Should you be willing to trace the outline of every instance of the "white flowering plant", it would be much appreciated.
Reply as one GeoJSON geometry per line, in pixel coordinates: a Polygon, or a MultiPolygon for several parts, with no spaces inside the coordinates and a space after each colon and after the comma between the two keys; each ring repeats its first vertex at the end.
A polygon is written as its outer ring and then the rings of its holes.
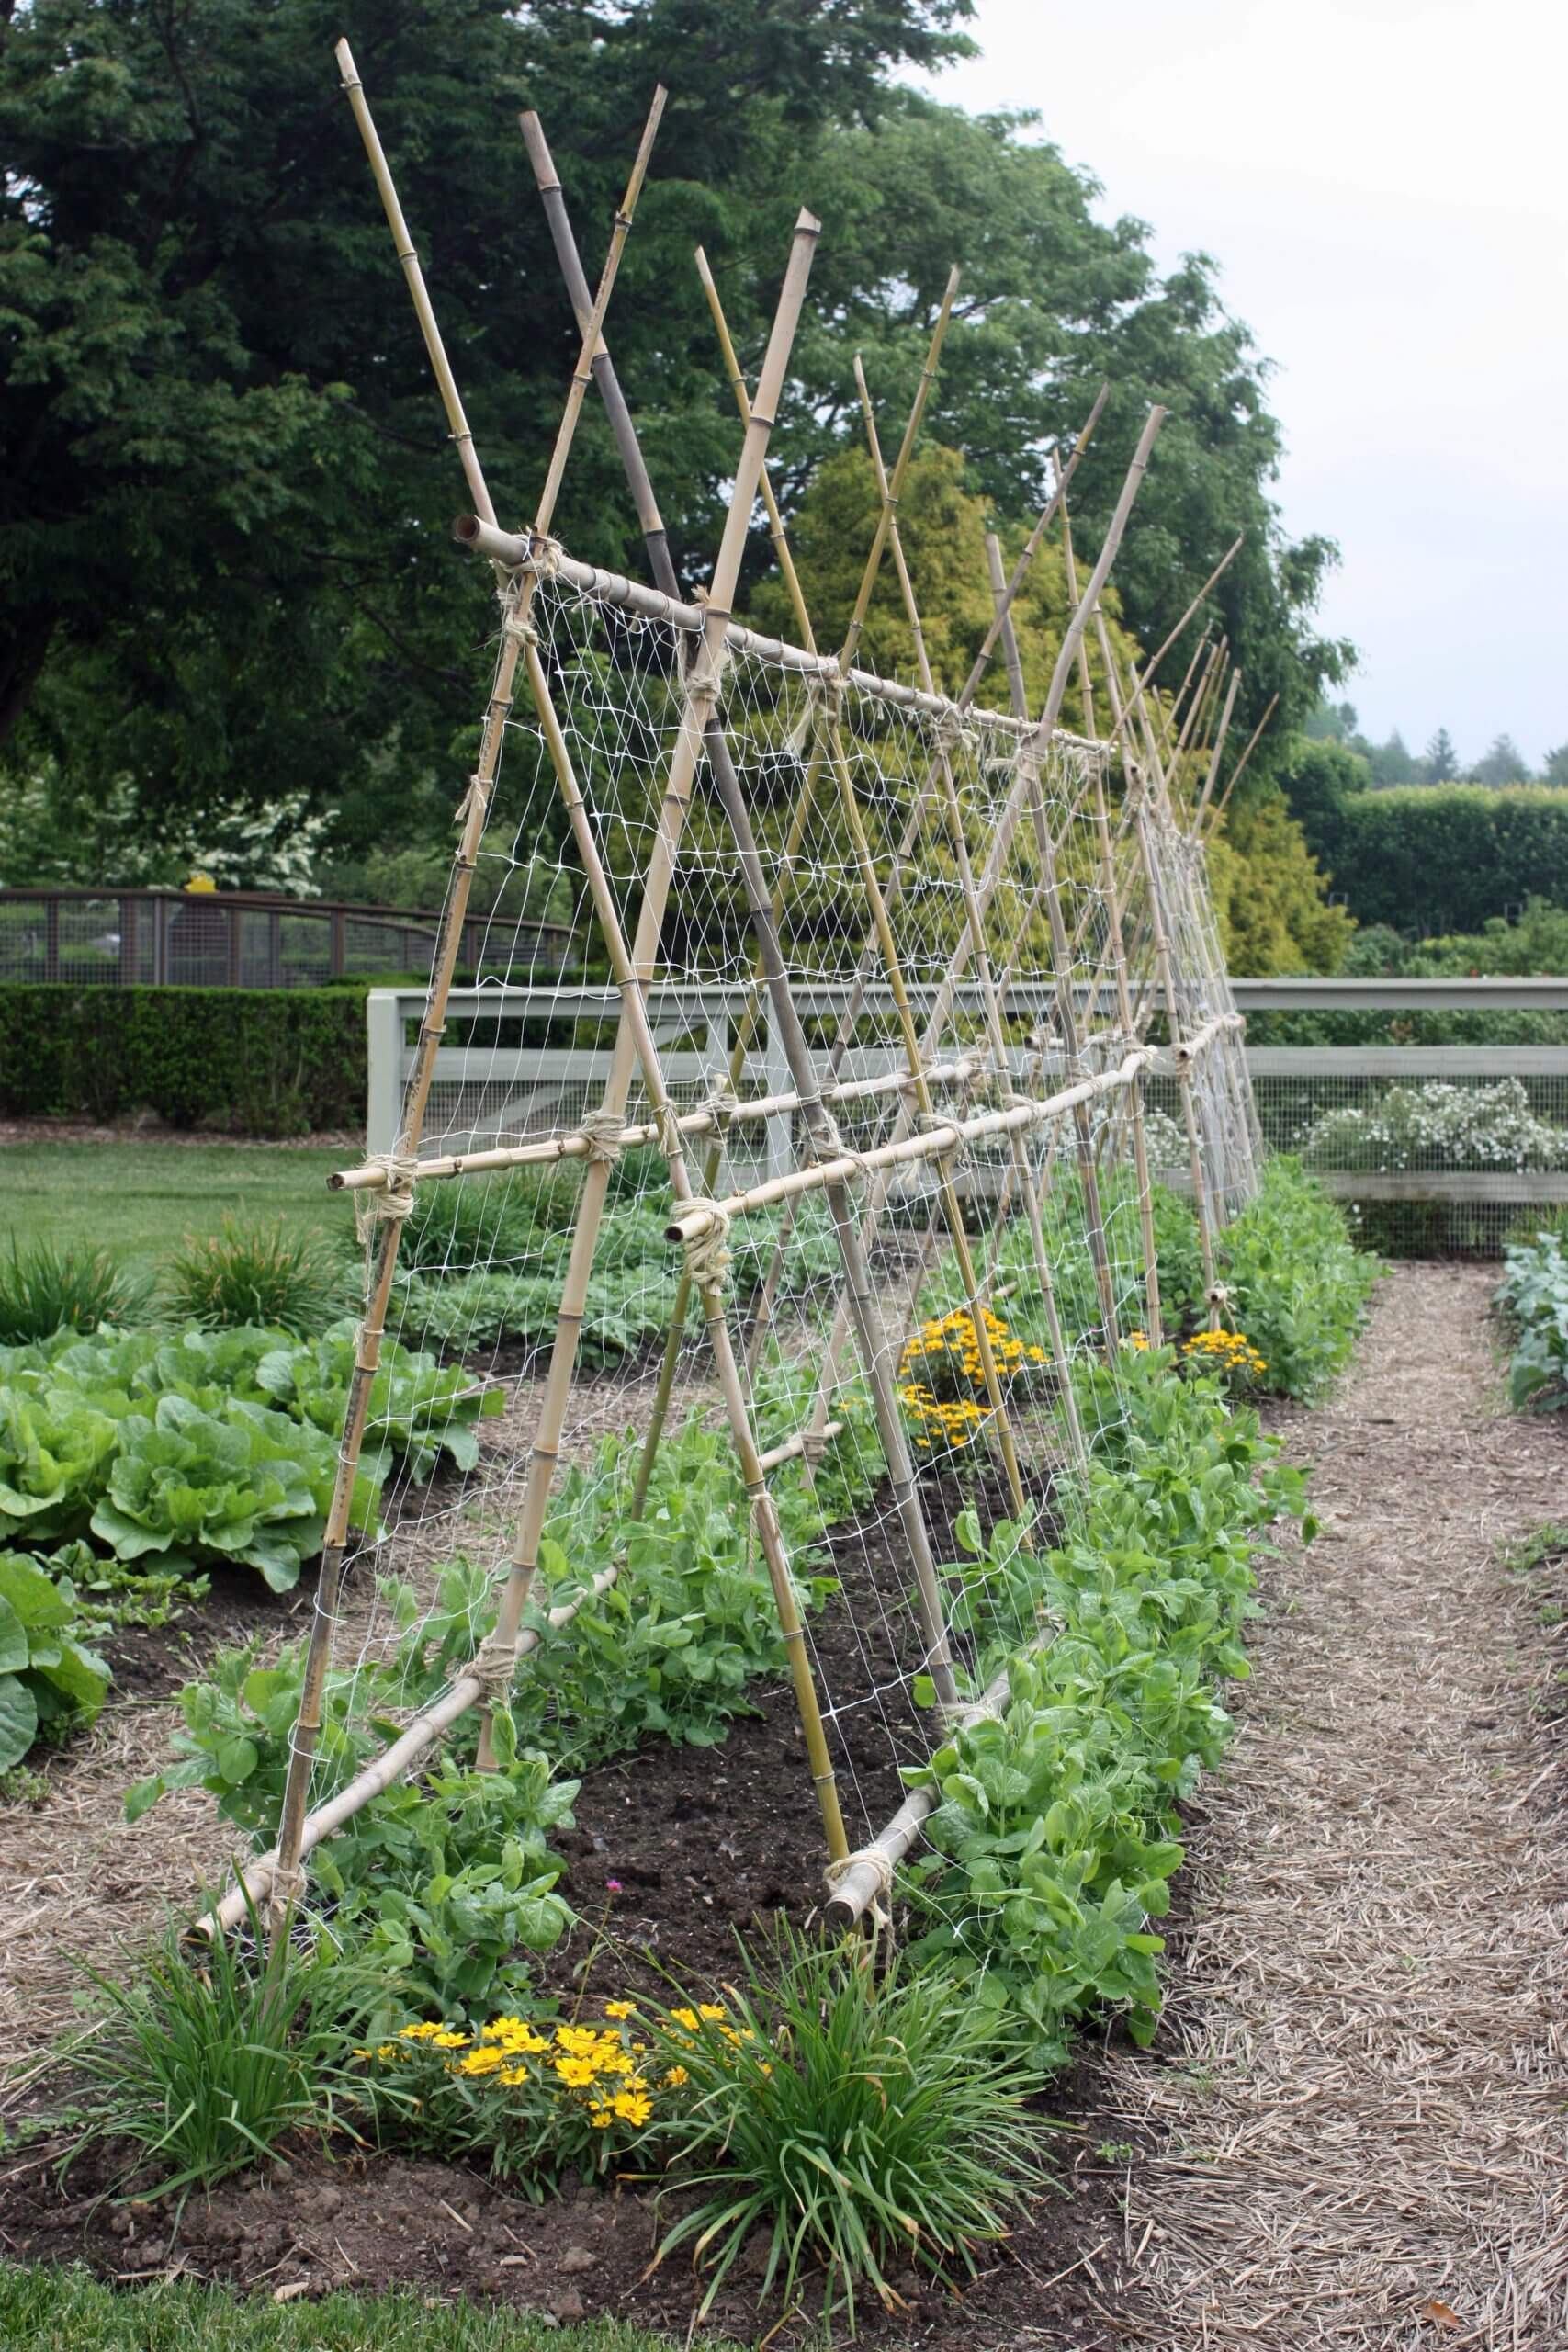
{"type": "Polygon", "coordinates": [[[1526,1171],[1568,1165],[1568,1131],[1537,1115],[1522,1080],[1512,1078],[1473,1086],[1438,1082],[1391,1086],[1375,1103],[1346,1106],[1325,1111],[1299,1130],[1292,1146],[1306,1167],[1322,1170],[1389,1173],[1427,1170],[1526,1171]]]}

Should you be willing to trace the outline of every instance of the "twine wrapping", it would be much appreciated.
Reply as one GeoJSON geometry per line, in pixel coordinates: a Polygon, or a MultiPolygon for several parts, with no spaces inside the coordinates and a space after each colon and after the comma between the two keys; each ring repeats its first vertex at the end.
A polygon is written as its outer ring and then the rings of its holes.
{"type": "Polygon", "coordinates": [[[739,1097],[731,1084],[727,1071],[711,1069],[707,1072],[709,1091],[705,1099],[705,1107],[712,1115],[717,1134],[721,1136],[727,1135],[736,1114],[741,1106],[739,1097]]]}
{"type": "Polygon", "coordinates": [[[951,1139],[942,1146],[933,1156],[942,1159],[949,1159],[963,1148],[964,1138],[956,1131],[953,1119],[944,1114],[933,1111],[919,1113],[918,1122],[920,1131],[929,1135],[937,1135],[946,1130],[951,1139]]]}
{"type": "Polygon", "coordinates": [[[492,779],[476,772],[470,776],[464,795],[454,811],[453,823],[459,826],[466,826],[476,806],[483,812],[492,779]]]}
{"type": "Polygon", "coordinates": [[[298,1864],[289,1871],[275,1870],[267,1894],[266,1919],[268,1927],[276,1930],[302,1904],[306,1887],[306,1873],[302,1864],[298,1864]]]}
{"type": "Polygon", "coordinates": [[[502,635],[505,639],[522,648],[538,645],[541,641],[539,633],[530,621],[523,617],[513,610],[508,612],[502,622],[502,635]]]}
{"type": "Polygon", "coordinates": [[[806,681],[806,695],[802,708],[786,739],[786,747],[796,758],[800,757],[818,729],[835,729],[841,725],[847,687],[843,676],[836,667],[809,673],[806,681]]]}
{"type": "Polygon", "coordinates": [[[624,1122],[620,1114],[610,1110],[600,1109],[584,1114],[579,1122],[578,1132],[587,1145],[586,1158],[591,1164],[615,1166],[624,1148],[623,1133],[624,1122]]]}
{"type": "Polygon", "coordinates": [[[659,1148],[666,1161],[672,1164],[684,1158],[684,1139],[678,1114],[672,1103],[667,1099],[658,1104],[655,1114],[659,1148]]]}
{"type": "Polygon", "coordinates": [[[466,1677],[478,1682],[481,1690],[481,1703],[491,1709],[507,1704],[517,1668],[516,1644],[501,1638],[492,1629],[464,1670],[466,1677]]]}
{"type": "Polygon", "coordinates": [[[394,1150],[386,1154],[371,1155],[367,1164],[385,1170],[385,1184],[383,1188],[357,1190],[355,1194],[355,1230],[362,1243],[367,1239],[378,1224],[401,1222],[411,1212],[414,1198],[414,1184],[419,1164],[416,1154],[394,1150]]]}
{"type": "Polygon", "coordinates": [[[721,642],[716,648],[709,648],[705,639],[694,657],[686,680],[688,696],[694,700],[705,700],[716,703],[722,691],[723,681],[729,659],[728,647],[721,642]]]}
{"type": "Polygon", "coordinates": [[[955,752],[972,745],[975,740],[972,731],[965,727],[962,714],[954,707],[950,707],[943,709],[936,720],[935,740],[937,750],[949,758],[955,752]]]}
{"type": "Polygon", "coordinates": [[[558,577],[564,548],[560,541],[544,535],[537,534],[531,536],[529,556],[524,568],[531,571],[541,582],[553,582],[558,577]]]}
{"type": "Polygon", "coordinates": [[[731,1220],[718,1203],[697,1196],[682,1204],[684,1210],[701,1206],[716,1221],[706,1230],[682,1243],[686,1273],[692,1282],[705,1291],[723,1290],[731,1259],[727,1241],[731,1220]]]}
{"type": "Polygon", "coordinates": [[[824,1875],[829,1893],[833,1894],[851,1873],[863,1866],[872,1871],[876,1880],[869,1905],[874,1927],[880,1933],[890,1931],[892,1924],[889,1904],[895,1883],[894,1865],[880,1846],[872,1844],[826,1866],[824,1875]]]}

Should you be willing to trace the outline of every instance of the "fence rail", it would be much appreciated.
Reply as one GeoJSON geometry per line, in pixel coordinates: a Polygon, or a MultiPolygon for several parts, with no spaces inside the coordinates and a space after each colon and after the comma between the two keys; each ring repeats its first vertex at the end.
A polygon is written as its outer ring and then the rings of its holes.
{"type": "MultiPolygon", "coordinates": [[[[1568,1202],[1568,1045],[1249,1046],[1247,1057],[1263,1136],[1272,1148],[1298,1151],[1352,1211],[1367,1240],[1388,1252],[1491,1254],[1533,1208],[1568,1202]]],[[[479,989],[454,992],[433,1089],[426,1150],[467,1149],[571,1129],[601,1097],[620,1006],[615,989],[598,984],[479,989]]],[[[1235,979],[1233,991],[1243,1012],[1568,1012],[1568,978],[1485,979],[1463,976],[1438,980],[1235,979]]],[[[699,1102],[728,1062],[734,1026],[751,999],[744,987],[664,985],[650,990],[650,1008],[674,1097],[683,1106],[699,1102]]],[[[423,995],[414,990],[373,990],[368,998],[368,1146],[375,1152],[392,1148],[423,995]]],[[[867,990],[842,1076],[855,1080],[883,1076],[903,1067],[890,994],[867,990]]],[[[784,1115],[730,1136],[730,1173],[741,1183],[793,1164],[790,1120],[784,1115]]],[[[788,1070],[762,1013],[742,1078],[743,1092],[788,1093],[788,1070]]],[[[850,999],[849,983],[829,979],[795,988],[807,1029],[824,1043],[850,999]]],[[[1018,1038],[1014,1069],[1022,1071],[1028,1032],[1054,998],[1047,980],[1012,988],[1003,1007],[1018,1038]]],[[[979,1028],[979,989],[958,990],[954,1035],[979,1028]]],[[[1151,1108],[1179,1109],[1174,1083],[1156,1077],[1148,1085],[1151,1108]]],[[[1156,1172],[1174,1186],[1188,1181],[1175,1158],[1156,1172]]],[[[931,991],[910,988],[917,1020],[931,991]]],[[[852,1140],[853,1107],[840,1123],[852,1140]]]]}
{"type": "MultiPolygon", "coordinates": [[[[382,909],[355,902],[291,899],[271,894],[158,889],[0,888],[0,982],[300,989],[347,977],[424,968],[430,964],[440,920],[437,911],[382,909]]],[[[562,925],[474,916],[465,925],[459,963],[479,969],[491,954],[525,959],[536,969],[560,968],[568,961],[572,934],[562,925]]]]}

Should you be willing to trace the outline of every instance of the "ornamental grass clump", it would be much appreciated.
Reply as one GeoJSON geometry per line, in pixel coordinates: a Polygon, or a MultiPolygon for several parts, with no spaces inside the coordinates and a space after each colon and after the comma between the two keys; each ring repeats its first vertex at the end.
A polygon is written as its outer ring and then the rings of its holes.
{"type": "Polygon", "coordinates": [[[0,1345],[21,1346],[46,1340],[62,1329],[91,1333],[102,1325],[131,1321],[145,1309],[148,1287],[102,1250],[68,1245],[58,1249],[43,1241],[23,1250],[13,1238],[7,1258],[0,1260],[0,1345]]]}
{"type": "Polygon", "coordinates": [[[225,1215],[217,1235],[186,1235],[164,1269],[160,1288],[168,1312],[175,1319],[211,1329],[268,1325],[299,1338],[313,1333],[342,1312],[348,1300],[344,1271],[330,1246],[318,1237],[288,1232],[281,1219],[249,1226],[225,1215]]]}
{"type": "Polygon", "coordinates": [[[688,2246],[697,2267],[712,2271],[701,2309],[709,2310],[755,2232],[765,2247],[759,2293],[792,2302],[809,2270],[825,2271],[828,2317],[842,2310],[852,2332],[857,2294],[869,2288],[887,2308],[899,2303],[890,2274],[913,2266],[945,2279],[975,2268],[975,2249],[1001,2237],[1023,2198],[1043,2181],[1039,2130],[1024,2105],[1040,2084],[1017,2039],[983,2001],[954,1999],[953,1982],[939,1969],[908,1973],[897,1956],[878,1983],[861,1947],[819,1947],[781,1922],[771,1950],[760,1957],[741,1943],[740,1984],[725,1986],[726,2003],[686,2004],[644,2017],[650,2078],[672,2092],[656,2140],[682,2212],[660,2246],[659,2261],[688,2246]]]}

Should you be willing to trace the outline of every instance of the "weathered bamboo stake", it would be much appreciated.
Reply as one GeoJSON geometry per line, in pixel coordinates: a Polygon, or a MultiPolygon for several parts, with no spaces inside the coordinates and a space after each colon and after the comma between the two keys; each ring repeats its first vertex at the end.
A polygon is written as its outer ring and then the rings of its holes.
{"type": "MultiPolygon", "coordinates": [[[[671,1322],[634,1484],[632,1516],[641,1515],[667,1418],[688,1316],[692,1284],[688,1272],[682,1267],[671,1309],[671,1322]]],[[[750,399],[728,328],[717,289],[702,247],[696,248],[696,262],[744,432],[750,425],[750,399]]],[[[807,651],[817,652],[802,593],[765,464],[760,481],[770,533],[807,651]]],[[[805,778],[793,817],[773,896],[773,919],[778,920],[814,800],[819,752],[814,741],[808,748],[805,778]]],[[[738,1081],[761,1002],[762,973],[758,962],[753,990],[732,1043],[730,1086],[738,1081]]],[[[722,1159],[721,1140],[710,1150],[702,1178],[703,1191],[711,1192],[718,1178],[722,1159]]],[[[630,436],[641,466],[641,452],[634,431],[630,436]]],[[[806,1464],[806,1477],[810,1482],[813,1465],[806,1464]]]]}
{"type": "MultiPolygon", "coordinates": [[[[644,1047],[652,1041],[642,992],[656,962],[668,893],[700,758],[716,712],[727,628],[750,519],[801,309],[818,225],[808,213],[801,213],[765,356],[757,404],[744,440],[668,778],[626,974],[615,972],[624,1004],[602,1107],[604,1116],[624,1114],[635,1064],[644,1061],[644,1080],[666,1132],[665,1149],[677,1198],[687,1182],[678,1130],[660,1107],[662,1081],[655,1056],[650,1072],[644,1047]]],[[[519,1513],[510,1572],[492,1639],[501,1659],[514,1646],[536,1566],[609,1175],[607,1163],[592,1159],[584,1176],[560,1313],[519,1513]]],[[[837,1795],[778,1524],[757,1459],[718,1289],[709,1284],[702,1294],[716,1363],[791,1658],[792,1673],[829,1841],[842,1838],[837,1795]]],[[[536,644],[527,645],[528,669],[551,756],[602,921],[616,912],[603,873],[587,813],[574,804],[570,756],[558,727],[536,644]]],[[[617,933],[606,933],[614,956],[617,933]]]]}
{"type": "MultiPolygon", "coordinates": [[[[725,1408],[772,1587],[830,1858],[842,1857],[847,1842],[804,1629],[778,1519],[768,1487],[726,1317],[721,1252],[687,1253],[702,1302],[725,1408]]],[[[614,892],[598,853],[592,822],[578,786],[536,646],[527,648],[530,679],[547,741],[626,1009],[645,1089],[665,1130],[662,1144],[676,1208],[695,1202],[646,1004],[643,978],[622,933],[614,892]]],[[[671,794],[677,772],[686,769],[682,801],[689,793],[700,740],[717,696],[719,681],[711,649],[705,644],[688,689],[688,711],[671,768],[671,794]]],[[[739,560],[739,536],[728,531],[715,575],[716,596],[728,597],[739,560]]],[[[495,1635],[508,1681],[514,1668],[517,1630],[503,1600],[495,1635]]],[[[804,232],[807,263],[818,226],[807,214],[804,232]]],[[[805,267],[791,268],[796,283],[795,316],[804,289],[805,267]]],[[[736,504],[743,526],[749,517],[755,479],[743,505],[736,504]]],[[[784,352],[778,352],[776,384],[782,378],[784,352]]]]}
{"type": "MultiPolygon", "coordinates": [[[[984,922],[1006,866],[1026,802],[1038,803],[1040,762],[1048,756],[1077,648],[1093,603],[1100,594],[1115,559],[1165,412],[1153,407],[1131,461],[1084,600],[1071,617],[1058,652],[1042,716],[1030,738],[1020,742],[1013,780],[996,825],[976,898],[984,922]]],[[[924,1053],[933,1053],[952,1011],[970,956],[967,927],[961,934],[927,1017],[920,1046],[924,1053]]],[[[829,1336],[813,1426],[825,1417],[824,1405],[844,1342],[846,1319],[841,1305],[829,1336]]],[[[872,1186],[863,1214],[866,1227],[874,1230],[886,1195],[886,1186],[872,1186]]],[[[1032,810],[1038,838],[1042,827],[1049,848],[1049,830],[1041,808],[1032,810]]],[[[1064,973],[1057,976],[1058,1002],[1071,1007],[1064,973]]]]}
{"type": "MultiPolygon", "coordinates": [[[[436,1746],[445,1731],[485,1696],[487,1680],[469,1669],[412,1717],[399,1737],[333,1798],[307,1815],[299,1847],[301,1860],[357,1814],[370,1800],[396,1783],[436,1746]]],[[[194,1933],[214,1938],[239,1926],[250,1906],[261,1904],[269,1894],[279,1868],[276,1846],[243,1866],[234,1887],[213,1910],[194,1923],[194,1933]]],[[[578,1598],[551,1609],[547,1624],[558,1631],[572,1622],[582,1608],[600,1597],[616,1582],[622,1564],[615,1561],[595,1573],[578,1598]]],[[[519,1637],[518,1655],[528,1655],[540,1645],[542,1634],[529,1628],[519,1637]]]]}
{"type": "MultiPolygon", "coordinates": [[[[827,711],[822,729],[873,921],[920,1115],[928,1119],[935,1109],[925,1076],[924,1057],[904,981],[902,965],[858,803],[837,715],[827,711]]],[[[1012,1432],[978,1289],[961,1205],[949,1165],[940,1162],[937,1171],[941,1196],[965,1296],[984,1385],[1015,1513],[1021,1518],[1028,1509],[1012,1432]]],[[[889,481],[874,452],[882,502],[877,525],[840,658],[840,668],[850,666],[869,606],[884,550],[890,543],[897,548],[897,507],[937,364],[957,282],[956,270],[950,277],[905,435],[889,481]]],[[[946,752],[938,746],[935,765],[949,795],[953,790],[946,752]]],[[[920,671],[923,690],[935,692],[929,665],[922,658],[920,671]]],[[[894,1404],[894,1418],[901,1442],[904,1423],[894,1404]]]]}
{"type": "MultiPolygon", "coordinates": [[[[936,763],[950,839],[963,897],[993,1066],[1000,1083],[1008,1066],[1006,1040],[948,748],[938,741],[936,763]]],[[[917,597],[904,551],[897,514],[898,486],[887,478],[861,356],[857,352],[854,367],[876,487],[889,517],[889,543],[901,595],[916,647],[918,674],[925,690],[935,691],[917,597]]],[[[987,1387],[999,1386],[986,1318],[983,1289],[977,1283],[960,1212],[950,1177],[944,1184],[944,1205],[953,1238],[958,1268],[987,1387]]],[[[1011,1136],[1012,1162],[1023,1199],[1043,1292],[1050,1298],[1051,1274],[1027,1147],[1021,1134],[1011,1136]]],[[[998,1425],[1014,1506],[1022,1511],[1023,1499],[1013,1457],[1011,1431],[1004,1421],[998,1425]]],[[[1066,1391],[1068,1370],[1058,1348],[1055,1370],[1066,1391]]],[[[922,1275],[918,1275],[912,1295],[913,1314],[918,1316],[922,1275]]],[[[911,1022],[908,1042],[918,1056],[911,1022]]],[[[922,1109],[930,1114],[929,1089],[922,1097],[922,1109]]]]}
{"type": "MultiPolygon", "coordinates": [[[[1145,1294],[1147,1336],[1151,1347],[1160,1344],[1161,1312],[1156,1247],[1143,1113],[1143,1081],[1140,1074],[1125,1097],[1131,1128],[1145,1272],[1145,1294]]],[[[1134,1042],[1133,1016],[1103,779],[1098,763],[1094,771],[1095,816],[1106,902],[1110,953],[1117,990],[1118,1017],[1125,1043],[1134,1042]]],[[[1064,495],[1062,510],[1064,560],[1069,597],[1077,601],[1077,583],[1068,505],[1064,495]]],[[[1092,740],[1096,731],[1087,645],[1079,644],[1080,677],[1086,730],[1092,740]]],[[[1103,613],[1097,606],[1095,621],[1102,650],[1102,662],[1109,672],[1107,635],[1103,613]]]]}
{"type": "MultiPolygon", "coordinates": [[[[822,1187],[833,1219],[844,1273],[843,1291],[876,1419],[895,1509],[912,1564],[915,1604],[927,1650],[927,1664],[941,1704],[952,1704],[956,1697],[943,1601],[893,1376],[885,1359],[869,1272],[844,1174],[838,1174],[822,1187]]],[[[819,1163],[831,1167],[841,1148],[816,1078],[812,1056],[795,1005],[772,903],[743,794],[729,762],[715,763],[715,783],[729,820],[768,989],[771,1018],[799,1093],[809,1147],[819,1163]]],[[[950,276],[905,437],[904,463],[914,442],[935,370],[956,284],[956,271],[950,276]]],[[[849,669],[859,628],[863,624],[886,536],[885,526],[874,535],[840,669],[849,669]]],[[[830,718],[822,728],[836,764],[841,763],[841,748],[830,718]]],[[[903,993],[896,956],[887,976],[897,1002],[903,993]]],[[[851,783],[845,812],[854,831],[860,816],[851,783]]],[[[923,1067],[918,1049],[911,1057],[911,1077],[919,1092],[923,1067]]]]}
{"type": "Polygon", "coordinates": [[[850,1182],[862,1174],[919,1164],[940,1157],[961,1145],[1052,1124],[1072,1111],[1130,1084],[1134,1074],[1158,1059],[1157,1048],[1145,1046],[1133,1049],[1116,1068],[1079,1080],[1042,1100],[1023,1099],[1006,1110],[943,1119],[931,1129],[868,1148],[864,1152],[839,1154],[680,1212],[665,1227],[668,1240],[684,1243],[722,1234],[726,1223],[795,1196],[850,1182]]]}
{"type": "Polygon", "coordinates": [[[1218,830],[1232,795],[1279,703],[1280,696],[1277,691],[1271,697],[1237,761],[1222,795],[1214,805],[1208,831],[1208,838],[1213,838],[1218,830]]]}
{"type": "MultiPolygon", "coordinates": [[[[299,1851],[350,1521],[353,1494],[396,1262],[400,1221],[412,1198],[412,1180],[471,884],[512,699],[521,628],[531,587],[513,603],[485,719],[479,761],[458,816],[463,829],[434,958],[432,979],[394,1155],[405,1182],[378,1203],[378,1233],[348,1393],[337,1473],[329,1510],[297,1719],[291,1742],[278,1834],[279,1864],[271,1905],[275,1924],[282,1922],[300,1892],[299,1851]]],[[[438,331],[351,55],[344,43],[337,57],[367,147],[475,503],[492,523],[494,516],[438,331]]],[[[661,88],[656,93],[615,226],[592,318],[584,333],[580,374],[592,353],[633,219],[665,97],[661,88]]],[[[536,522],[536,532],[547,533],[581,406],[581,394],[566,402],[536,522]]]]}
{"type": "MultiPolygon", "coordinates": [[[[948,712],[960,720],[974,708],[974,700],[1005,621],[1056,509],[1058,495],[1055,491],[1033,528],[1007,586],[1005,601],[979,652],[956,703],[950,706],[920,694],[917,698],[921,707],[935,705],[937,716],[948,712]]],[[[929,771],[895,850],[885,896],[889,910],[896,904],[923,828],[934,778],[929,771]]],[[[876,963],[876,939],[872,933],[863,951],[851,1000],[842,1015],[827,1059],[829,1073],[835,1075],[850,1047],[864,991],[876,963]]],[[[761,1360],[790,1229],[787,1216],[775,1242],[755,1312],[748,1367],[754,1373],[761,1360]]],[[[1076,438],[1063,474],[1069,482],[1083,457],[1108,397],[1109,386],[1102,385],[1089,416],[1076,438]]],[[[870,684],[874,692],[885,694],[886,681],[863,681],[852,671],[848,684],[870,684]]],[[[1015,721],[1021,733],[1032,730],[1026,714],[1015,721]]],[[[998,714],[984,714],[987,725],[998,724],[998,714]]]]}
{"type": "MultiPolygon", "coordinates": [[[[500,1147],[421,1160],[419,1182],[537,1166],[550,1166],[592,1157],[598,1139],[576,1131],[520,1145],[500,1147]]],[[[680,1114],[676,1123],[683,1136],[699,1140],[738,1124],[759,1124],[800,1109],[799,1095],[790,1091],[739,1101],[720,1110],[704,1106],[680,1114]]],[[[859,1080],[840,1081],[822,1091],[830,1104],[905,1092],[911,1084],[907,1070],[899,1069],[859,1080]]],[[[375,1160],[328,1176],[328,1189],[334,1191],[377,1191],[388,1188],[386,1165],[375,1160]]],[[[958,1086],[985,1069],[985,1063],[967,1059],[934,1066],[927,1074],[931,1083],[958,1086]]],[[[619,1153],[660,1140],[659,1124],[650,1121],[623,1128],[612,1146],[619,1153]]]]}
{"type": "Polygon", "coordinates": [[[1233,667],[1213,747],[1212,755],[1202,788],[1193,813],[1190,829],[1195,835],[1201,831],[1203,817],[1213,794],[1232,718],[1234,707],[1242,680],[1242,673],[1239,667],[1233,667]]]}

